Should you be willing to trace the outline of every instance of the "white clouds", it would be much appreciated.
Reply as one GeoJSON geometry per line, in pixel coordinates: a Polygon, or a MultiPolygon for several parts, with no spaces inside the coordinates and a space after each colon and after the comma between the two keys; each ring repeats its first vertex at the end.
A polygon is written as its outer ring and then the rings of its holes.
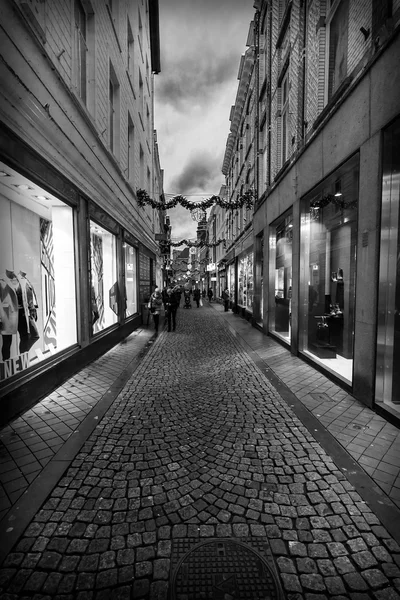
{"type": "MultiPolygon", "coordinates": [[[[247,35],[254,12],[252,0],[160,0],[161,73],[155,77],[155,122],[159,147],[161,166],[164,171],[164,188],[166,193],[203,194],[205,198],[218,193],[224,179],[221,170],[230,123],[229,119],[230,109],[235,100],[238,82],[237,77],[241,54],[246,50],[247,35]]],[[[185,208],[175,208],[170,214],[174,237],[195,237],[197,225],[185,208]]]]}

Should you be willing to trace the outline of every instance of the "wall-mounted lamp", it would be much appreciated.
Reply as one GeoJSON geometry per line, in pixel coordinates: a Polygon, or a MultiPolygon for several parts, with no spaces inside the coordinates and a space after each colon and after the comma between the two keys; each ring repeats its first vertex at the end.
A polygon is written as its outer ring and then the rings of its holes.
{"type": "Polygon", "coordinates": [[[361,32],[364,36],[365,40],[367,40],[370,34],[370,30],[369,28],[367,29],[363,27],[361,27],[360,30],[361,32]]]}

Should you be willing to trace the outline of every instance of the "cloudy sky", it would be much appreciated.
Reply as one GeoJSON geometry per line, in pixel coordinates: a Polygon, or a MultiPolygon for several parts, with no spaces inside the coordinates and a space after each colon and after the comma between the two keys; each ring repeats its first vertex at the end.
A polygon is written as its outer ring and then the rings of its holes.
{"type": "MultiPolygon", "coordinates": [[[[161,167],[164,171],[164,191],[168,194],[181,194],[195,202],[218,194],[224,179],[221,169],[230,125],[229,114],[236,97],[240,57],[245,51],[250,24],[254,15],[253,0],[159,0],[160,18],[161,72],[155,76],[155,124],[159,148],[161,167]]],[[[188,210],[178,207],[170,211],[173,238],[196,237],[197,222],[193,221],[188,210]]]]}

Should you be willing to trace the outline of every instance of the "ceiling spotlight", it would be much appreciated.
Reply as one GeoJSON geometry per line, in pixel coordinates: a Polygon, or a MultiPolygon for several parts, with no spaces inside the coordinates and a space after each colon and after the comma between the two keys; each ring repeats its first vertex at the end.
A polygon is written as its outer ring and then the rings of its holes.
{"type": "Polygon", "coordinates": [[[4,171],[0,171],[0,177],[10,177],[11,175],[4,171]]]}
{"type": "Polygon", "coordinates": [[[34,196],[38,199],[43,201],[47,201],[51,199],[43,195],[36,195],[38,196],[34,196]]]}
{"type": "Polygon", "coordinates": [[[25,184],[15,184],[15,188],[16,187],[22,190],[31,190],[34,189],[29,186],[30,185],[25,184]]]}

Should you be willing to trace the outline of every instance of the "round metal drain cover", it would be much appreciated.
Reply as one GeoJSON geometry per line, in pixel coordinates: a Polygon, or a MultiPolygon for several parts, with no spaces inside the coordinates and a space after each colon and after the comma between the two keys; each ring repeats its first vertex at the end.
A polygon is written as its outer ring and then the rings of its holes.
{"type": "Polygon", "coordinates": [[[203,542],[194,547],[181,558],[173,574],[171,584],[172,600],[273,600],[281,598],[279,583],[274,572],[262,556],[247,544],[228,539],[223,540],[203,542]]]}

